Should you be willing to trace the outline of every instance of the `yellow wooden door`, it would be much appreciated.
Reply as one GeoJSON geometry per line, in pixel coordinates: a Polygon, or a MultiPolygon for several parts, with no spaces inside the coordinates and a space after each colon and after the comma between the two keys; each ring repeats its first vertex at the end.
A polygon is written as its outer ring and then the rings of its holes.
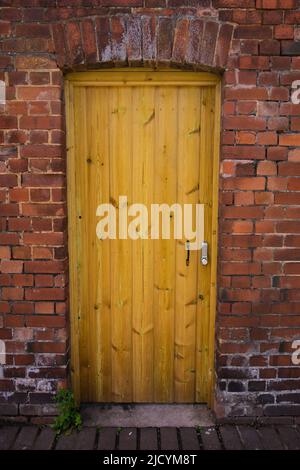
{"type": "Polygon", "coordinates": [[[218,170],[218,150],[219,86],[217,78],[210,74],[174,71],[164,72],[114,70],[71,74],[67,77],[68,186],[70,277],[72,349],[72,370],[74,387],[77,397],[86,402],[209,402],[213,378],[216,243],[217,221],[216,213],[218,170]],[[209,262],[207,266],[200,264],[200,251],[191,251],[188,266],[185,239],[99,239],[96,235],[97,218],[96,211],[99,204],[110,203],[120,213],[119,198],[122,194],[127,196],[129,205],[142,202],[150,211],[150,204],[205,204],[205,239],[209,248],[209,262]]]}

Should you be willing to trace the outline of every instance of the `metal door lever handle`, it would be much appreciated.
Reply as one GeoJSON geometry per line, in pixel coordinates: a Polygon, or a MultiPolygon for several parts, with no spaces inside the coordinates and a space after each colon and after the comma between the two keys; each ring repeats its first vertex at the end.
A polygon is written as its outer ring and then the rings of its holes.
{"type": "Polygon", "coordinates": [[[203,243],[202,241],[201,252],[201,264],[205,266],[208,264],[208,243],[204,241],[203,243]]]}

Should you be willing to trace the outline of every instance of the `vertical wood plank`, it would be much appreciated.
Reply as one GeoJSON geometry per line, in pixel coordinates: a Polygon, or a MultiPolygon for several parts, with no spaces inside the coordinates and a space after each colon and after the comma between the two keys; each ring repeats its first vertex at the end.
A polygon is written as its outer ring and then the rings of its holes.
{"type": "Polygon", "coordinates": [[[217,302],[217,270],[218,248],[218,213],[220,166],[219,156],[220,150],[221,99],[221,84],[219,81],[212,90],[212,106],[214,114],[213,127],[214,144],[213,145],[213,155],[212,172],[213,176],[212,183],[212,210],[211,223],[212,227],[211,232],[211,262],[210,285],[210,309],[207,313],[209,316],[209,353],[208,386],[207,401],[209,406],[213,406],[214,397],[215,375],[215,329],[217,302]]]}
{"type": "MultiPolygon", "coordinates": [[[[175,402],[195,402],[195,366],[196,318],[197,296],[197,274],[199,259],[199,251],[191,251],[189,255],[189,266],[186,265],[187,252],[185,246],[186,238],[176,241],[176,303],[175,326],[175,356],[174,360],[175,374],[175,402]]],[[[199,184],[200,101],[200,87],[183,87],[178,89],[178,126],[177,189],[177,202],[182,205],[187,204],[197,204],[198,200],[199,184]]],[[[193,214],[195,230],[195,210],[193,214]]]]}
{"type": "Polygon", "coordinates": [[[199,202],[205,205],[204,214],[204,238],[208,245],[208,264],[204,267],[199,260],[198,277],[197,333],[196,358],[196,402],[207,402],[209,385],[208,382],[209,358],[209,323],[210,301],[211,263],[211,228],[212,206],[212,176],[213,122],[213,104],[212,99],[213,91],[210,87],[202,88],[201,112],[200,152],[199,202]]]}
{"type": "MultiPolygon", "coordinates": [[[[133,345],[133,401],[138,402],[153,402],[153,369],[154,365],[153,356],[153,277],[154,273],[153,254],[153,240],[149,239],[137,239],[132,243],[133,257],[133,275],[132,279],[133,297],[133,314],[132,323],[133,345]]],[[[133,182],[132,191],[134,203],[142,203],[148,208],[148,216],[150,213],[150,208],[153,198],[153,190],[154,180],[153,176],[154,164],[154,148],[155,105],[154,101],[155,93],[154,88],[140,87],[134,87],[132,105],[133,110],[132,131],[134,136],[132,145],[133,159],[133,182]]],[[[149,228],[146,235],[149,236],[149,228]]]]}
{"type": "MultiPolygon", "coordinates": [[[[112,400],[118,402],[127,402],[132,401],[132,274],[132,241],[118,238],[111,241],[111,333],[112,355],[112,400]]],[[[132,89],[128,87],[111,88],[110,97],[110,202],[116,206],[118,215],[120,211],[119,202],[119,196],[128,196],[128,205],[132,204],[132,97],[132,89]]]]}
{"type": "MultiPolygon", "coordinates": [[[[176,259],[175,242],[173,238],[169,240],[161,238],[155,241],[154,258],[155,271],[154,280],[154,319],[155,331],[154,362],[155,366],[154,373],[154,397],[156,402],[174,402],[174,321],[175,299],[175,267],[176,259]]],[[[177,88],[159,86],[156,91],[156,140],[155,163],[155,181],[154,202],[159,204],[164,203],[172,205],[176,200],[177,139],[173,138],[177,133],[177,88]]]]}
{"type": "Polygon", "coordinates": [[[74,396],[78,403],[80,400],[80,362],[79,339],[79,332],[78,311],[80,303],[78,295],[78,289],[79,276],[77,271],[78,251],[78,246],[77,242],[78,232],[77,214],[76,212],[77,202],[74,197],[73,191],[76,186],[76,176],[77,167],[76,163],[75,138],[75,105],[73,83],[67,80],[65,88],[66,104],[67,138],[67,179],[68,183],[67,188],[68,224],[68,243],[69,257],[70,309],[71,349],[71,379],[74,396]]]}
{"type": "MultiPolygon", "coordinates": [[[[101,294],[99,297],[99,303],[97,303],[97,312],[100,318],[99,329],[98,333],[100,346],[100,360],[99,365],[101,377],[101,382],[98,400],[103,402],[110,401],[112,396],[112,361],[111,338],[111,278],[110,274],[111,266],[110,262],[111,254],[111,240],[106,239],[97,244],[102,252],[100,256],[101,262],[98,284],[101,294]]],[[[106,87],[99,90],[96,101],[98,113],[97,118],[97,130],[98,134],[97,147],[97,157],[100,174],[99,185],[94,192],[99,193],[100,203],[107,203],[110,199],[110,146],[109,142],[110,136],[110,88],[106,87]]]]}
{"type": "Polygon", "coordinates": [[[97,218],[96,213],[97,208],[100,203],[106,203],[109,199],[109,149],[108,144],[109,116],[108,112],[109,94],[109,88],[98,89],[93,87],[88,87],[86,92],[87,102],[87,155],[85,164],[87,169],[85,185],[88,189],[88,204],[86,208],[89,243],[85,255],[88,260],[86,276],[89,280],[88,312],[90,316],[89,321],[89,333],[85,340],[90,343],[89,358],[89,368],[91,395],[93,401],[104,401],[110,398],[111,392],[111,356],[110,339],[108,333],[110,329],[110,288],[109,261],[110,244],[109,240],[100,240],[96,235],[97,218]]]}
{"type": "Polygon", "coordinates": [[[75,194],[77,211],[76,218],[78,222],[77,227],[77,245],[78,249],[77,274],[79,280],[78,291],[79,298],[78,303],[79,342],[80,354],[80,377],[81,399],[84,401],[89,401],[93,392],[90,382],[89,368],[90,354],[90,345],[88,339],[90,332],[89,323],[90,317],[88,291],[88,282],[87,263],[83,260],[89,258],[84,254],[88,252],[89,235],[88,218],[87,207],[88,209],[88,189],[86,184],[87,178],[87,169],[85,164],[87,156],[87,141],[86,110],[87,104],[85,87],[74,87],[75,103],[74,113],[76,117],[75,126],[76,170],[76,185],[78,185],[78,189],[75,194]]]}

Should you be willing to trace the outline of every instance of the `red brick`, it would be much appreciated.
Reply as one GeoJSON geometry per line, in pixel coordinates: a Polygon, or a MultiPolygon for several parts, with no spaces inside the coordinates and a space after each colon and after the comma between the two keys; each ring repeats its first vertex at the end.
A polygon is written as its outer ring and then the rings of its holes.
{"type": "Polygon", "coordinates": [[[272,38],[272,28],[269,26],[246,25],[245,25],[236,27],[234,34],[234,37],[240,39],[265,39],[272,38]]]}
{"type": "Polygon", "coordinates": [[[274,31],[274,37],[277,39],[293,39],[294,35],[294,30],[293,26],[280,24],[282,25],[275,26],[274,31]]]}
{"type": "Polygon", "coordinates": [[[142,38],[142,51],[143,61],[152,63],[155,61],[156,51],[156,39],[157,41],[156,32],[156,28],[157,20],[156,16],[153,15],[149,16],[144,16],[141,18],[142,38]]]}
{"type": "Polygon", "coordinates": [[[35,259],[52,259],[54,255],[53,254],[53,250],[52,248],[40,247],[34,247],[33,249],[33,253],[32,258],[35,259]]]}
{"type": "Polygon", "coordinates": [[[16,57],[16,67],[18,70],[39,69],[56,69],[56,65],[55,61],[43,55],[40,55],[22,56],[21,55],[16,57]]]}
{"type": "Polygon", "coordinates": [[[30,37],[50,37],[50,28],[48,24],[26,23],[21,23],[16,25],[16,35],[19,37],[23,36],[27,38],[30,37]]]}
{"type": "Polygon", "coordinates": [[[111,61],[111,55],[110,30],[110,19],[107,17],[98,17],[96,20],[96,34],[98,51],[99,55],[99,59],[103,61],[103,62],[107,62],[111,61]]]}
{"type": "Polygon", "coordinates": [[[50,189],[30,189],[30,198],[32,202],[46,202],[50,200],[50,189]]]}
{"type": "Polygon", "coordinates": [[[260,0],[261,2],[261,7],[267,9],[277,9],[275,8],[283,9],[287,9],[296,8],[297,4],[297,0],[260,0]]]}
{"type": "Polygon", "coordinates": [[[10,174],[2,175],[0,173],[0,187],[12,187],[17,186],[17,176],[15,175],[10,174]]]}
{"type": "Polygon", "coordinates": [[[268,39],[263,41],[259,44],[259,54],[262,55],[270,56],[271,55],[280,55],[280,42],[281,41],[268,39]]]}
{"type": "Polygon", "coordinates": [[[225,98],[227,99],[238,100],[264,100],[268,98],[268,93],[266,89],[265,88],[257,87],[246,88],[244,87],[239,87],[235,88],[231,87],[227,89],[225,89],[225,98]]]}
{"type": "Polygon", "coordinates": [[[189,20],[186,18],[179,18],[176,23],[175,31],[174,35],[173,54],[173,60],[180,63],[185,61],[186,52],[187,46],[188,34],[189,24],[189,20]]]}
{"type": "Polygon", "coordinates": [[[244,159],[248,160],[251,159],[257,160],[266,158],[265,157],[265,150],[263,147],[255,146],[247,146],[245,145],[241,146],[235,145],[237,146],[223,146],[223,154],[224,158],[239,159],[239,160],[244,159]]]}
{"type": "Polygon", "coordinates": [[[241,114],[252,115],[257,113],[257,102],[255,101],[239,101],[237,104],[237,109],[236,107],[237,113],[237,114],[241,114]]]}
{"type": "Polygon", "coordinates": [[[14,286],[33,286],[34,281],[32,280],[34,279],[32,275],[24,274],[14,274],[12,277],[12,282],[14,286]]]}
{"type": "Polygon", "coordinates": [[[278,85],[279,81],[279,78],[278,73],[274,72],[261,72],[258,77],[258,84],[261,85],[275,86],[278,85]]]}
{"type": "Polygon", "coordinates": [[[64,267],[63,262],[59,261],[29,261],[24,263],[24,272],[31,273],[59,273],[63,271],[64,267]]]}
{"type": "Polygon", "coordinates": [[[59,116],[22,116],[20,119],[20,126],[19,124],[20,129],[24,129],[28,130],[33,129],[42,129],[40,130],[49,129],[60,129],[61,125],[61,117],[59,116]]]}
{"type": "Polygon", "coordinates": [[[239,60],[239,64],[241,69],[255,69],[264,70],[269,68],[269,58],[264,56],[241,56],[239,60]]]}
{"type": "Polygon", "coordinates": [[[38,287],[52,287],[54,283],[52,275],[35,275],[35,286],[38,287]]]}
{"type": "Polygon", "coordinates": [[[84,61],[84,54],[82,44],[81,34],[79,22],[71,21],[66,23],[65,28],[65,32],[67,44],[68,54],[67,61],[70,65],[74,64],[78,64],[84,61]]]}
{"type": "Polygon", "coordinates": [[[3,129],[10,129],[17,128],[17,118],[14,116],[6,116],[0,115],[0,127],[3,129]]]}
{"type": "Polygon", "coordinates": [[[54,23],[52,26],[53,31],[53,35],[55,50],[56,55],[58,64],[60,67],[64,67],[66,64],[66,44],[64,32],[64,25],[60,23],[54,23]]]}
{"type": "Polygon", "coordinates": [[[5,273],[21,273],[23,269],[23,262],[21,261],[16,261],[2,260],[0,263],[0,272],[5,273]]]}
{"type": "Polygon", "coordinates": [[[261,190],[265,189],[265,178],[261,177],[248,177],[250,178],[244,177],[246,178],[228,178],[224,181],[223,186],[224,184],[224,189],[229,189],[250,190],[261,190]]]}
{"type": "Polygon", "coordinates": [[[260,145],[276,145],[278,142],[278,137],[276,132],[270,131],[268,132],[262,132],[258,133],[257,138],[257,143],[260,145]]]}
{"type": "Polygon", "coordinates": [[[291,59],[288,57],[272,57],[271,60],[271,68],[274,70],[288,70],[290,67],[291,59]]]}
{"type": "Polygon", "coordinates": [[[269,119],[268,120],[268,129],[273,130],[282,131],[288,129],[289,122],[287,118],[285,117],[273,117],[269,119]]]}
{"type": "Polygon", "coordinates": [[[52,302],[39,302],[35,304],[35,313],[38,314],[54,314],[54,303],[52,302]]]}
{"type": "Polygon", "coordinates": [[[40,100],[44,101],[51,100],[56,100],[60,99],[61,91],[59,87],[43,86],[36,87],[34,86],[27,86],[23,87],[19,86],[17,93],[18,99],[25,100],[40,100]]]}
{"type": "Polygon", "coordinates": [[[246,144],[248,145],[255,144],[256,140],[256,135],[254,132],[250,132],[242,131],[236,133],[236,142],[239,144],[246,144]]]}
{"type": "Polygon", "coordinates": [[[28,326],[31,327],[55,328],[61,328],[65,327],[66,323],[66,321],[65,317],[56,315],[50,315],[48,316],[44,314],[40,316],[38,315],[31,316],[26,318],[28,326]]]}
{"type": "Polygon", "coordinates": [[[85,59],[87,63],[95,63],[97,60],[97,51],[95,31],[95,26],[93,21],[91,20],[84,20],[81,24],[82,37],[83,43],[83,48],[85,56],[85,59]]]}
{"type": "Polygon", "coordinates": [[[283,21],[283,12],[279,10],[276,10],[272,11],[264,11],[263,14],[263,24],[268,24],[272,25],[281,24],[283,21]]]}
{"type": "Polygon", "coordinates": [[[254,203],[254,193],[250,191],[241,191],[243,192],[239,192],[235,193],[234,199],[235,203],[237,206],[242,205],[253,205],[254,203]]]}
{"type": "Polygon", "coordinates": [[[256,192],[255,195],[255,204],[260,205],[272,205],[274,202],[274,197],[273,193],[269,192],[256,192]]]}
{"type": "Polygon", "coordinates": [[[300,118],[294,117],[292,117],[291,120],[291,130],[294,131],[300,131],[300,118]]]}
{"type": "Polygon", "coordinates": [[[267,189],[270,190],[283,190],[287,189],[287,180],[286,178],[270,177],[269,176],[267,183],[267,189]]]}
{"type": "Polygon", "coordinates": [[[2,299],[5,300],[22,300],[24,296],[24,289],[20,288],[4,287],[2,289],[2,299]]]}
{"type": "Polygon", "coordinates": [[[24,174],[22,178],[22,182],[24,186],[33,187],[60,187],[64,186],[64,184],[65,180],[64,175],[56,174],[24,174]]]}
{"type": "Polygon", "coordinates": [[[259,44],[257,40],[242,40],[240,43],[240,51],[242,54],[253,55],[258,55],[258,44],[259,44]]]}
{"type": "Polygon", "coordinates": [[[127,21],[127,51],[128,61],[131,63],[136,63],[141,61],[142,57],[142,35],[141,18],[129,17],[127,21]]]}
{"type": "Polygon", "coordinates": [[[160,17],[158,21],[157,38],[157,60],[161,62],[170,61],[172,56],[173,34],[174,34],[172,20],[169,18],[164,17],[160,17]]]}
{"type": "Polygon", "coordinates": [[[252,116],[233,116],[231,117],[225,117],[223,121],[224,128],[227,129],[241,129],[258,130],[262,130],[266,128],[266,121],[264,118],[260,118],[252,116]]]}
{"type": "Polygon", "coordinates": [[[111,19],[111,57],[114,62],[118,63],[122,63],[126,61],[127,53],[125,36],[126,38],[126,29],[125,22],[123,18],[118,16],[112,16],[111,19]]]}
{"type": "Polygon", "coordinates": [[[217,8],[254,8],[255,6],[255,0],[214,0],[214,7],[217,8]]]}
{"type": "Polygon", "coordinates": [[[64,289],[59,288],[55,288],[51,287],[53,288],[26,288],[25,293],[25,299],[28,300],[40,301],[55,300],[64,300],[65,296],[65,292],[64,289]]]}
{"type": "MultiPolygon", "coordinates": [[[[28,352],[41,353],[64,353],[65,351],[65,344],[62,342],[32,342],[27,345],[28,352]]],[[[32,376],[36,377],[36,373],[32,376]]]]}
{"type": "Polygon", "coordinates": [[[271,160],[286,160],[287,158],[288,153],[286,148],[284,147],[279,147],[275,146],[277,147],[269,147],[267,150],[267,158],[271,160]]]}
{"type": "Polygon", "coordinates": [[[286,146],[293,146],[297,147],[300,146],[300,135],[298,134],[283,134],[279,136],[279,145],[286,146]]]}
{"type": "Polygon", "coordinates": [[[36,233],[24,233],[23,240],[26,245],[39,245],[52,246],[56,245],[59,246],[63,244],[64,238],[62,233],[40,233],[34,232],[36,233]]]}
{"type": "Polygon", "coordinates": [[[232,25],[226,24],[222,24],[220,27],[219,34],[216,47],[216,54],[215,61],[216,65],[221,67],[225,67],[227,63],[228,54],[230,49],[231,40],[233,29],[232,25]]]}
{"type": "Polygon", "coordinates": [[[262,161],[258,163],[257,170],[257,175],[276,175],[277,173],[277,166],[274,162],[268,161],[262,161]]]}

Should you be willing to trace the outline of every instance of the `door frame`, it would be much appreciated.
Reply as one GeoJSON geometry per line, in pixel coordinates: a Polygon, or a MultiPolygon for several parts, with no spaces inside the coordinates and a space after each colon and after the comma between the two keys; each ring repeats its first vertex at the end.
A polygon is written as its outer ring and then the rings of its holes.
{"type": "Polygon", "coordinates": [[[185,84],[192,83],[201,87],[208,86],[215,88],[215,97],[213,159],[212,218],[211,265],[209,309],[205,313],[208,317],[208,335],[207,339],[208,349],[208,361],[209,367],[207,371],[207,404],[212,408],[214,401],[215,369],[215,327],[217,300],[218,219],[219,168],[221,105],[221,77],[212,73],[187,71],[176,69],[124,68],[116,68],[95,71],[70,73],[65,76],[66,137],[67,171],[67,197],[68,219],[68,245],[69,267],[69,301],[71,345],[71,383],[76,401],[80,403],[80,372],[78,308],[80,304],[78,295],[79,277],[76,273],[78,264],[76,230],[74,230],[76,223],[76,200],[74,196],[76,190],[75,175],[74,128],[74,119],[72,110],[73,102],[73,86],[84,86],[88,85],[99,86],[114,83],[125,87],[127,83],[141,85],[151,85],[152,77],[154,73],[157,78],[153,83],[157,84],[161,82],[165,85],[169,83],[185,84]]]}

